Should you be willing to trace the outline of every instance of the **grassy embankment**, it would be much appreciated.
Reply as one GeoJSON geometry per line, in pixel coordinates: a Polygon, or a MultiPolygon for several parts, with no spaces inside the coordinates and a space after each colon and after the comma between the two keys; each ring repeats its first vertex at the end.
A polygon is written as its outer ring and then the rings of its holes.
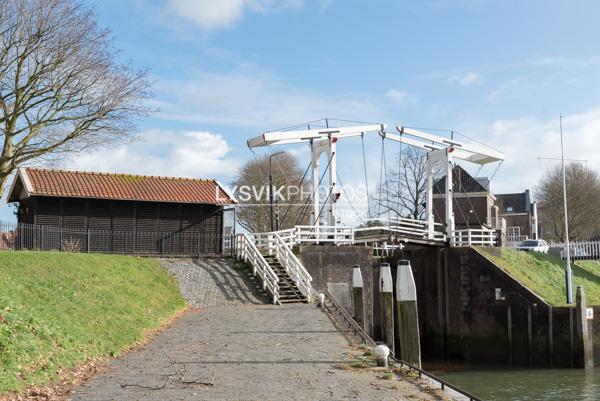
{"type": "MultiPolygon", "coordinates": [[[[477,249],[509,274],[549,303],[555,306],[566,306],[565,295],[565,261],[556,256],[532,252],[528,252],[506,249],[502,249],[500,259],[486,252],[484,248],[477,249]]],[[[600,262],[579,260],[572,263],[574,290],[576,285],[582,285],[585,291],[588,305],[600,305],[600,262]]]]}
{"type": "Polygon", "coordinates": [[[42,252],[19,252],[1,251],[0,256],[0,395],[30,386],[41,386],[59,378],[62,372],[95,357],[117,355],[144,337],[148,330],[158,327],[177,311],[185,306],[176,283],[157,261],[123,256],[42,252]]]}

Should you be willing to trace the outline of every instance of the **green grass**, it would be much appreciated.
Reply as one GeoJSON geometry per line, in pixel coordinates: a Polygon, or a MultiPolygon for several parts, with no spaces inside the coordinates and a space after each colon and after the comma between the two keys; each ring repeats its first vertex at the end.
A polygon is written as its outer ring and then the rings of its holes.
{"type": "MultiPolygon", "coordinates": [[[[546,254],[505,249],[501,249],[501,259],[486,252],[484,247],[477,249],[501,268],[553,306],[566,306],[565,293],[565,262],[558,257],[546,254]]],[[[574,289],[576,285],[582,285],[585,291],[588,305],[600,305],[600,261],[575,261],[572,266],[574,289]]]]}
{"type": "Polygon", "coordinates": [[[143,338],[145,332],[160,325],[185,305],[176,283],[157,261],[123,256],[45,252],[21,252],[1,251],[0,259],[0,394],[20,390],[29,385],[43,385],[58,378],[61,372],[95,357],[119,354],[133,344],[143,338]]]}

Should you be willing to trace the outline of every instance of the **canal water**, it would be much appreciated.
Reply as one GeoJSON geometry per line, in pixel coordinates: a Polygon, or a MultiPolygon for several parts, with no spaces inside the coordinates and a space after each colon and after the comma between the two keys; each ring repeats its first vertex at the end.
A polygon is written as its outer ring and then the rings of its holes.
{"type": "Polygon", "coordinates": [[[487,401],[593,401],[600,400],[600,368],[589,370],[573,369],[506,370],[488,369],[469,370],[443,373],[438,376],[459,387],[487,401]]]}

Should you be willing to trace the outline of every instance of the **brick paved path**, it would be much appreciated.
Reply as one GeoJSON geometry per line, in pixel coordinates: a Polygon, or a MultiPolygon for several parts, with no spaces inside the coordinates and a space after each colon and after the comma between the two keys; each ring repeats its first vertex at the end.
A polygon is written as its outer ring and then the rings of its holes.
{"type": "Polygon", "coordinates": [[[194,260],[176,259],[168,260],[163,260],[163,264],[179,282],[182,295],[191,305],[198,307],[233,304],[261,304],[270,302],[266,296],[257,291],[255,287],[259,287],[258,280],[253,277],[248,270],[236,270],[232,259],[202,259],[194,260]]]}
{"type": "MultiPolygon", "coordinates": [[[[407,380],[378,380],[376,372],[341,369],[340,366],[347,366],[359,356],[323,311],[310,304],[293,304],[281,306],[247,303],[248,298],[232,289],[221,288],[224,298],[210,290],[200,290],[206,283],[188,283],[181,288],[192,293],[192,299],[209,304],[218,303],[216,299],[224,299],[225,305],[200,309],[184,315],[172,326],[160,334],[149,344],[112,361],[108,369],[71,393],[71,400],[349,400],[429,400],[434,398],[421,390],[418,385],[407,380]]],[[[174,273],[179,277],[200,277],[181,271],[174,273]]],[[[177,267],[171,264],[171,271],[177,267]]]]}

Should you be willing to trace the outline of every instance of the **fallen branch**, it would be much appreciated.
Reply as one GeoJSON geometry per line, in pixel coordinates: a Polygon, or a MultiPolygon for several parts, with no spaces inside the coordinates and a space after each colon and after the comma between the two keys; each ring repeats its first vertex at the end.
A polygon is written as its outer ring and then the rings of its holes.
{"type": "Polygon", "coordinates": [[[160,390],[165,388],[169,380],[168,378],[161,386],[154,387],[150,386],[146,386],[137,384],[121,384],[120,386],[123,388],[130,387],[134,387],[151,390],[160,390]]]}
{"type": "Polygon", "coordinates": [[[214,386],[215,377],[215,369],[213,369],[212,376],[211,380],[207,382],[205,381],[201,381],[202,377],[192,380],[187,380],[185,379],[187,369],[186,369],[185,364],[182,368],[178,369],[178,371],[168,375],[165,381],[162,385],[158,386],[148,386],[132,383],[134,384],[121,384],[120,387],[122,388],[133,387],[155,391],[164,389],[167,385],[172,377],[177,375],[179,376],[177,382],[184,385],[193,385],[214,386]]]}
{"type": "Polygon", "coordinates": [[[214,386],[215,374],[215,369],[213,369],[211,381],[207,382],[200,381],[201,377],[196,378],[198,379],[192,380],[185,380],[185,374],[186,370],[184,365],[184,368],[180,369],[181,376],[180,377],[180,382],[187,385],[194,384],[202,385],[207,386],[214,386]]]}

